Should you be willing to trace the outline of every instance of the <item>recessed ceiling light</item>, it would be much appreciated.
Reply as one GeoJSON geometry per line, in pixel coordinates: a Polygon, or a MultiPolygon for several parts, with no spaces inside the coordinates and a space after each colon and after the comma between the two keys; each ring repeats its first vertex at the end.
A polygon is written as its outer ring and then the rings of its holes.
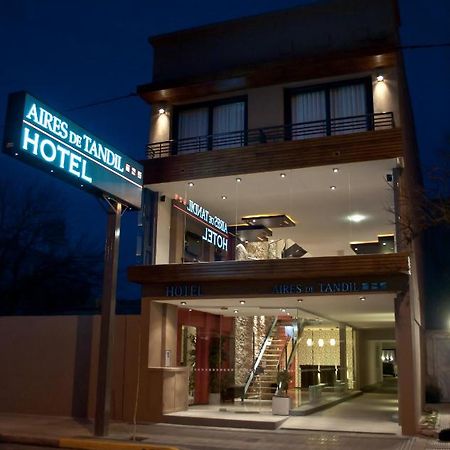
{"type": "Polygon", "coordinates": [[[336,190],[336,186],[330,186],[330,190],[336,190]]]}
{"type": "Polygon", "coordinates": [[[189,309],[189,312],[192,312],[192,309],[189,309]]]}
{"type": "Polygon", "coordinates": [[[347,219],[352,222],[357,223],[358,223],[366,219],[367,218],[365,215],[354,213],[356,214],[354,214],[347,216],[347,219]]]}
{"type": "Polygon", "coordinates": [[[241,300],[240,303],[242,305],[246,304],[245,303],[245,300],[241,300]]]}
{"type": "Polygon", "coordinates": [[[184,306],[185,304],[186,306],[186,302],[185,301],[181,301],[181,303],[180,304],[184,306]]]}
{"type": "Polygon", "coordinates": [[[227,198],[227,196],[225,195],[223,195],[221,196],[222,200],[226,200],[227,198]]]}
{"type": "Polygon", "coordinates": [[[366,299],[366,297],[362,296],[364,297],[360,297],[361,302],[362,301],[365,301],[366,299]]]}
{"type": "Polygon", "coordinates": [[[16,151],[14,154],[14,156],[18,156],[19,155],[16,151]]]}
{"type": "Polygon", "coordinates": [[[354,250],[357,251],[358,251],[358,247],[355,247],[354,250]]]}
{"type": "Polygon", "coordinates": [[[195,186],[194,185],[194,183],[192,182],[188,182],[188,186],[191,187],[195,186]]]}
{"type": "Polygon", "coordinates": [[[256,223],[256,219],[252,219],[252,222],[255,223],[256,223]]]}
{"type": "Polygon", "coordinates": [[[335,346],[336,344],[336,339],[332,338],[331,337],[330,341],[329,341],[331,346],[335,346]]]}
{"type": "Polygon", "coordinates": [[[85,186],[82,184],[79,186],[82,188],[85,186]]]}
{"type": "Polygon", "coordinates": [[[303,302],[303,299],[297,299],[297,302],[303,302]]]}
{"type": "Polygon", "coordinates": [[[235,315],[236,314],[239,312],[236,308],[234,311],[235,315]]]}
{"type": "Polygon", "coordinates": [[[338,173],[339,172],[339,168],[333,168],[333,173],[338,173]]]}
{"type": "Polygon", "coordinates": [[[160,115],[162,114],[166,114],[164,113],[166,112],[164,108],[160,108],[159,107],[158,112],[160,115]]]}
{"type": "Polygon", "coordinates": [[[279,309],[283,312],[286,312],[286,309],[282,308],[279,309]]]}
{"type": "Polygon", "coordinates": [[[388,244],[385,242],[383,242],[382,245],[385,246],[388,244]]]}
{"type": "Polygon", "coordinates": [[[49,171],[52,173],[55,171],[52,169],[49,171]]]}
{"type": "Polygon", "coordinates": [[[280,177],[283,178],[287,177],[286,176],[286,174],[284,173],[280,173],[280,177]]]}
{"type": "Polygon", "coordinates": [[[236,177],[236,182],[238,182],[238,183],[242,181],[242,180],[239,176],[237,179],[236,177]]]}

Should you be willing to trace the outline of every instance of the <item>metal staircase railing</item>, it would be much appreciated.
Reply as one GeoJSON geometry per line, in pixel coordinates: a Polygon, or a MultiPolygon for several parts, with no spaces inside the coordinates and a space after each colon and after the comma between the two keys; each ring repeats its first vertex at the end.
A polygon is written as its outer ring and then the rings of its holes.
{"type": "Polygon", "coordinates": [[[261,361],[265,351],[271,340],[271,336],[273,331],[276,327],[278,321],[278,317],[275,317],[265,337],[260,349],[257,357],[255,360],[246,382],[244,388],[243,394],[242,395],[242,399],[244,399],[256,373],[258,367],[261,361]]]}

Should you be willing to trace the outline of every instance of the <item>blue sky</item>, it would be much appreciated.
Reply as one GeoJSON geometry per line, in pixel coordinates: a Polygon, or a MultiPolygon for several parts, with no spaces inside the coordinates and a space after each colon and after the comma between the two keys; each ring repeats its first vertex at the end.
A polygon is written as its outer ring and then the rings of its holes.
{"type": "MultiPolygon", "coordinates": [[[[26,90],[61,112],[97,101],[134,92],[136,85],[151,81],[152,59],[151,48],[147,41],[147,36],[313,2],[294,0],[230,0],[221,3],[203,0],[158,2],[146,0],[131,0],[124,2],[86,0],[68,1],[46,0],[16,0],[12,2],[3,1],[0,19],[0,41],[2,60],[0,75],[0,133],[2,133],[8,92],[26,90]]],[[[426,164],[433,164],[433,155],[450,146],[450,125],[448,110],[450,102],[450,47],[428,49],[404,50],[421,154],[426,164]]],[[[143,159],[148,134],[149,106],[136,97],[111,103],[69,111],[66,115],[122,151],[137,159],[143,159]]],[[[74,188],[1,155],[2,177],[12,180],[28,180],[48,186],[49,190],[63,193],[68,219],[74,233],[84,233],[94,238],[102,247],[105,233],[106,217],[96,199],[74,188]]],[[[450,2],[446,0],[399,0],[402,18],[401,37],[404,45],[428,44],[450,42],[450,2]]],[[[134,263],[136,227],[136,213],[128,213],[124,216],[121,247],[121,270],[120,291],[127,297],[138,296],[138,290],[127,285],[124,275],[125,266],[134,263]]]]}

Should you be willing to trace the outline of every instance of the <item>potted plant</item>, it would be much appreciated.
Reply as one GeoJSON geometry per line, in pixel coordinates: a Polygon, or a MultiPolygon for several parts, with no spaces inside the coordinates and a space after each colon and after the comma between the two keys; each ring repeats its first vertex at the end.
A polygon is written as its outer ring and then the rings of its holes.
{"type": "Polygon", "coordinates": [[[291,379],[291,375],[288,370],[280,370],[277,374],[277,389],[275,394],[272,398],[272,414],[277,415],[289,415],[290,408],[291,404],[291,400],[287,394],[289,383],[291,379]]]}

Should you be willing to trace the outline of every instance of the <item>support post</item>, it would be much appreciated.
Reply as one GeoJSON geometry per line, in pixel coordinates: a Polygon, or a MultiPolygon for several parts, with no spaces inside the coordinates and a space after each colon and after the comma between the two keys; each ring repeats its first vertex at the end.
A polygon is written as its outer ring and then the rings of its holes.
{"type": "Polygon", "coordinates": [[[346,388],[348,388],[347,365],[347,345],[346,328],[346,324],[339,324],[339,341],[340,345],[339,349],[340,355],[340,381],[346,382],[346,388]]]}
{"type": "Polygon", "coordinates": [[[116,300],[116,293],[119,247],[120,229],[120,225],[122,210],[122,204],[118,203],[114,204],[109,202],[107,225],[107,233],[105,245],[105,252],[103,286],[103,290],[101,310],[101,327],[97,381],[95,424],[94,430],[96,436],[108,436],[109,428],[111,393],[111,373],[113,350],[114,328],[114,324],[116,300]]]}

